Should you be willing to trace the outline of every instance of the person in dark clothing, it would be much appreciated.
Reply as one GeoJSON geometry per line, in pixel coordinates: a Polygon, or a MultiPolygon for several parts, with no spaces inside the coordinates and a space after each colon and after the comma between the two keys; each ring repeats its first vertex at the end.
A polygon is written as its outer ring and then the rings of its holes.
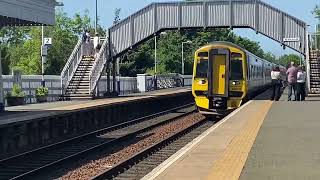
{"type": "Polygon", "coordinates": [[[282,85],[281,78],[280,69],[277,65],[271,72],[272,86],[272,94],[270,99],[271,101],[276,100],[274,101],[279,101],[280,97],[280,90],[282,85]]]}
{"type": "Polygon", "coordinates": [[[298,69],[293,61],[292,63],[291,61],[291,67],[287,69],[286,75],[287,73],[288,89],[288,101],[291,101],[292,99],[292,95],[294,95],[294,97],[293,101],[297,100],[296,99],[295,95],[296,95],[297,78],[298,69]]]}
{"type": "Polygon", "coordinates": [[[83,34],[82,35],[82,41],[84,44],[87,40],[87,34],[86,36],[87,30],[84,30],[83,34]]]}
{"type": "Polygon", "coordinates": [[[297,88],[296,95],[297,101],[304,101],[305,99],[306,93],[305,89],[306,75],[306,71],[305,73],[304,68],[305,67],[301,66],[298,68],[297,79],[297,88]]]}

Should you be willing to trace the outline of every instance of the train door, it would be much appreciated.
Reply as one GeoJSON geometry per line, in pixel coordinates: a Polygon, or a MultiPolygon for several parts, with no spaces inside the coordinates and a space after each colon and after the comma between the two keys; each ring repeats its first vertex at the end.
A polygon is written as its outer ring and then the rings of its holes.
{"type": "Polygon", "coordinates": [[[209,52],[208,70],[208,83],[209,81],[208,88],[208,95],[212,97],[228,97],[228,92],[229,72],[229,50],[225,49],[214,49],[209,52]]]}

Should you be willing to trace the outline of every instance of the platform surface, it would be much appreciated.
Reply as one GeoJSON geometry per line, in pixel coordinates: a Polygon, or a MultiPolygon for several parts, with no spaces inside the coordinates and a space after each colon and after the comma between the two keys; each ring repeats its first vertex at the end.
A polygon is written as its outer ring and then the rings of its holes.
{"type": "Polygon", "coordinates": [[[317,112],[320,112],[320,97],[310,97],[304,102],[286,102],[287,95],[286,90],[279,102],[273,102],[268,100],[269,92],[264,93],[235,111],[202,134],[202,135],[195,139],[143,178],[143,180],[149,179],[166,180],[164,179],[188,180],[211,179],[223,179],[227,180],[238,179],[244,180],[271,179],[320,179],[320,145],[319,141],[320,133],[320,119],[317,112]]]}
{"type": "Polygon", "coordinates": [[[32,104],[24,105],[20,106],[6,107],[6,112],[0,114],[0,126],[3,126],[7,124],[14,123],[22,121],[30,120],[36,118],[50,116],[69,111],[78,110],[98,106],[124,102],[129,101],[148,98],[155,97],[163,96],[191,91],[187,86],[186,88],[176,88],[166,89],[154,91],[143,93],[138,93],[121,96],[114,98],[109,98],[93,100],[81,101],[63,101],[47,103],[36,104],[32,104]]]}
{"type": "Polygon", "coordinates": [[[320,143],[319,139],[320,135],[320,118],[319,114],[320,110],[320,97],[311,97],[303,102],[287,102],[285,101],[274,103],[270,111],[266,117],[250,153],[240,179],[245,180],[289,179],[291,180],[295,179],[299,180],[306,179],[320,179],[320,143]]]}

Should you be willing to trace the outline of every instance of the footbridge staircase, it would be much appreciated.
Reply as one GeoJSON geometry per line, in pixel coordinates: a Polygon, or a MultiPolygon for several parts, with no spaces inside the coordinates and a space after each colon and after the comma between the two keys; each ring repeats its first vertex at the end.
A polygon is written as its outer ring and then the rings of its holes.
{"type": "Polygon", "coordinates": [[[92,96],[96,94],[96,87],[105,66],[127,51],[133,48],[146,40],[157,36],[161,31],[175,29],[181,30],[191,28],[250,28],[257,32],[266,36],[280,43],[281,46],[291,48],[305,55],[307,50],[307,27],[306,23],[270,5],[259,0],[218,0],[214,1],[176,2],[153,3],[124,19],[107,30],[107,36],[103,42],[100,50],[95,57],[89,55],[91,59],[83,71],[84,60],[84,56],[81,52],[84,43],[79,41],[69,59],[61,75],[62,80],[63,94],[70,96],[75,93],[85,96],[92,96]],[[299,38],[299,42],[284,41],[291,38],[299,38]],[[78,83],[77,79],[79,77],[84,79],[78,83]],[[78,91],[74,90],[78,88],[78,91]]]}

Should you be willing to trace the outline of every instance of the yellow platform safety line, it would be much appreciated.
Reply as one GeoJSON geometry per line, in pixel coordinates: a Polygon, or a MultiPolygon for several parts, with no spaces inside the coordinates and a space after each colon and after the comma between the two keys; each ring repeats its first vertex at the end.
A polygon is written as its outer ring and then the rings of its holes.
{"type": "Polygon", "coordinates": [[[244,128],[239,135],[234,138],[230,143],[227,148],[213,166],[207,179],[212,180],[238,180],[240,176],[250,151],[256,138],[262,124],[272,104],[272,101],[265,101],[264,105],[260,106],[258,110],[248,116],[250,118],[244,128]]]}

